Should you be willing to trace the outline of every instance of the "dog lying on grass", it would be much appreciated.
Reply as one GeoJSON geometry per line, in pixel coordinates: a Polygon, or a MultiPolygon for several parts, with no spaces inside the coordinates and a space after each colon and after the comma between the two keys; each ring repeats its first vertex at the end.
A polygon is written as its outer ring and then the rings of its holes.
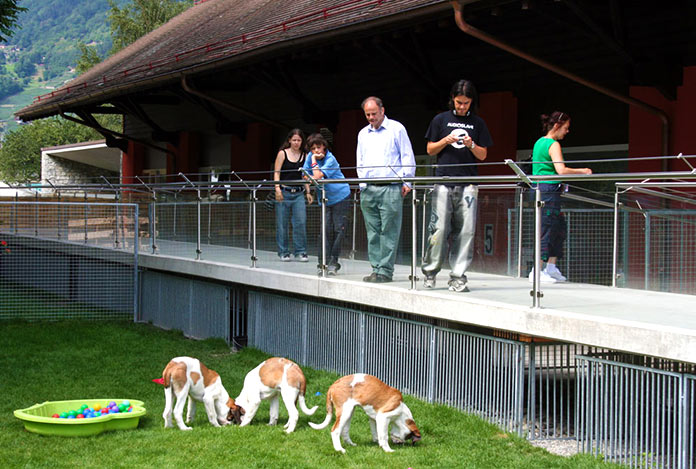
{"type": "Polygon", "coordinates": [[[163,415],[165,428],[173,428],[172,413],[179,429],[184,430],[192,430],[185,424],[190,424],[194,419],[196,411],[196,401],[203,401],[210,424],[217,427],[230,424],[227,418],[233,402],[222,384],[220,376],[214,371],[209,369],[197,359],[189,357],[175,357],[167,364],[162,373],[162,378],[154,381],[164,385],[165,405],[163,415]],[[183,406],[188,396],[188,406],[186,423],[182,420],[183,406]],[[174,395],[177,403],[173,406],[174,395]]]}
{"type": "Polygon", "coordinates": [[[286,433],[294,432],[299,416],[295,402],[299,401],[300,409],[307,415],[312,415],[316,410],[318,406],[308,409],[305,402],[306,380],[300,367],[289,359],[274,357],[264,361],[246,375],[242,391],[237,398],[232,400],[227,418],[230,422],[234,421],[242,426],[248,425],[254,417],[262,400],[270,399],[270,414],[269,425],[275,425],[278,419],[279,411],[279,394],[283,400],[289,416],[288,421],[285,425],[286,433]]]}
{"type": "Polygon", "coordinates": [[[336,411],[336,420],[332,428],[331,435],[334,449],[345,454],[345,449],[341,446],[340,437],[349,445],[355,446],[349,435],[351,419],[355,406],[361,406],[368,416],[373,439],[386,452],[393,452],[388,443],[390,425],[392,443],[400,444],[410,439],[414,443],[421,439],[421,434],[414,421],[410,410],[404,402],[400,391],[387,385],[376,377],[364,374],[355,374],[342,377],[333,383],[327,392],[326,401],[327,416],[321,424],[309,423],[312,428],[319,430],[326,428],[331,420],[334,407],[336,411]]]}

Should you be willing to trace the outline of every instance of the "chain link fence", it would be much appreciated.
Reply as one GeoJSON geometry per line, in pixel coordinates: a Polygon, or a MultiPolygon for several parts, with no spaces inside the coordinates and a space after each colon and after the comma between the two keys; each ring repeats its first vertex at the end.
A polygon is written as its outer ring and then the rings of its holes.
{"type": "Polygon", "coordinates": [[[49,320],[72,318],[97,319],[133,319],[137,306],[138,206],[130,204],[37,202],[0,202],[0,319],[49,320]]]}

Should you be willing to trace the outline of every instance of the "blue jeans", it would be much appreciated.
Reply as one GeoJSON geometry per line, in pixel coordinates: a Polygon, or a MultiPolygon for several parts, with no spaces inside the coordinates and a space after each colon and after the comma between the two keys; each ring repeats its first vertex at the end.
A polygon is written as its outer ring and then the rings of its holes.
{"type": "Polygon", "coordinates": [[[538,183],[541,193],[541,200],[545,203],[542,209],[541,228],[541,260],[546,261],[551,257],[562,258],[564,253],[564,244],[566,236],[566,223],[565,218],[561,212],[561,192],[562,188],[561,184],[538,183]]]}
{"type": "Polygon", "coordinates": [[[290,221],[292,225],[294,255],[306,254],[306,207],[304,197],[305,191],[300,191],[293,193],[283,190],[283,194],[284,200],[275,202],[276,218],[276,238],[278,246],[278,255],[281,257],[290,254],[289,243],[289,229],[288,225],[290,221]]]}

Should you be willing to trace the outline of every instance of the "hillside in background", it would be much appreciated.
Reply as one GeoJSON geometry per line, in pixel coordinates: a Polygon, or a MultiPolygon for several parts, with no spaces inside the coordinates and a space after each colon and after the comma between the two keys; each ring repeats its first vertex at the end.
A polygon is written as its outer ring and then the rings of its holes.
{"type": "MultiPolygon", "coordinates": [[[[13,36],[5,43],[0,43],[0,133],[3,133],[17,125],[12,114],[22,107],[30,104],[35,96],[46,93],[75,77],[74,67],[80,54],[78,44],[83,43],[94,46],[101,57],[105,57],[111,46],[111,38],[107,16],[109,5],[107,0],[22,0],[19,4],[28,10],[20,14],[17,27],[13,36]]],[[[118,0],[117,5],[124,5],[127,0],[118,0]]]]}

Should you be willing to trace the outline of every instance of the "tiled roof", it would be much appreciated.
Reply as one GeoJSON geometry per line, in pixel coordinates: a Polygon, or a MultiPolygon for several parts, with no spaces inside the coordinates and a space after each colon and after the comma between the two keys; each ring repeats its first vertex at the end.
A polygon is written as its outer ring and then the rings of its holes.
{"type": "Polygon", "coordinates": [[[33,103],[16,113],[25,120],[48,116],[77,105],[102,102],[107,98],[129,91],[136,87],[153,86],[153,82],[176,79],[183,74],[190,73],[245,57],[248,53],[263,52],[271,47],[289,44],[298,39],[318,35],[382,18],[403,15],[414,10],[432,8],[448,8],[448,2],[441,0],[206,0],[198,3],[166,24],[135,42],[64,86],[50,93],[36,97],[33,103]]]}

